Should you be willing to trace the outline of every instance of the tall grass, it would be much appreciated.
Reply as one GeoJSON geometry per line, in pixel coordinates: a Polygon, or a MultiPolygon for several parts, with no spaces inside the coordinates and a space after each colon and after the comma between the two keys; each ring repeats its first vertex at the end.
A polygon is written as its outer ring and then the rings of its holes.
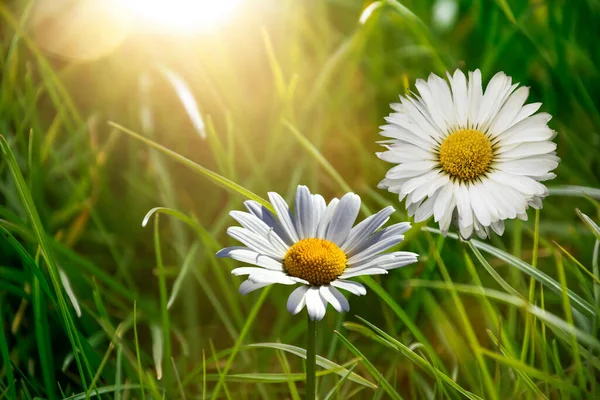
{"type": "MultiPolygon", "coordinates": [[[[600,277],[599,261],[600,102],[599,45],[600,7],[595,1],[382,1],[374,3],[331,1],[247,1],[232,23],[204,36],[176,37],[132,33],[120,47],[96,60],[67,61],[41,46],[28,22],[35,3],[17,0],[0,3],[0,310],[0,398],[9,399],[303,398],[305,318],[289,315],[284,304],[290,288],[276,286],[241,298],[237,291],[239,281],[228,273],[237,263],[215,259],[215,251],[232,243],[223,233],[232,220],[227,215],[248,197],[263,202],[267,191],[278,191],[289,199],[300,182],[330,198],[351,190],[363,197],[362,217],[392,203],[398,210],[392,218],[401,222],[408,218],[395,197],[374,188],[387,167],[375,157],[378,126],[399,94],[409,92],[415,79],[448,70],[481,68],[486,80],[500,69],[531,88],[530,101],[541,101],[552,116],[561,163],[542,212],[529,212],[529,222],[509,221],[504,236],[464,244],[451,234],[443,238],[432,223],[414,225],[402,247],[420,254],[420,262],[380,278],[363,278],[369,295],[350,299],[352,312],[340,315],[330,311],[317,328],[317,389],[319,399],[456,398],[484,399],[598,398],[600,277]],[[181,103],[169,74],[185,81],[197,104],[181,103]]],[[[58,15],[52,24],[67,24],[58,15]]]]}

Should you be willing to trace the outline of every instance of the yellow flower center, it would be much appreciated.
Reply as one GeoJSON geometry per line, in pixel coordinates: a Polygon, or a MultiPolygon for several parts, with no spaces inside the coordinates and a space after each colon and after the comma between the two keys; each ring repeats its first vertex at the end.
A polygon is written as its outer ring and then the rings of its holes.
{"type": "Polygon", "coordinates": [[[312,285],[316,286],[329,284],[342,274],[346,267],[346,254],[334,243],[325,239],[311,238],[307,238],[299,241],[289,248],[283,260],[284,268],[289,275],[306,280],[312,285]]]}
{"type": "Polygon", "coordinates": [[[493,153],[492,144],[485,134],[473,129],[461,129],[449,135],[442,143],[439,152],[439,160],[443,170],[454,178],[458,178],[464,181],[472,181],[486,172],[493,158],[493,153]]]}

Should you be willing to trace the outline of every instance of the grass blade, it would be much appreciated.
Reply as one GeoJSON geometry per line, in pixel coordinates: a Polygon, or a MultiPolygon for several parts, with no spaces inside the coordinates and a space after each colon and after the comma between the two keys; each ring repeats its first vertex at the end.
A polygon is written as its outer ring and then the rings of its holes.
{"type": "MultiPolygon", "coordinates": [[[[270,348],[284,351],[295,355],[304,359],[306,359],[306,350],[296,346],[279,343],[256,343],[243,346],[242,349],[259,348],[270,348]]],[[[316,360],[317,365],[328,370],[335,370],[337,374],[343,377],[347,375],[349,370],[343,369],[339,365],[321,356],[317,355],[316,360]]],[[[348,380],[352,381],[361,385],[372,388],[378,387],[371,382],[354,373],[353,373],[348,376],[348,380]]]]}
{"type": "Polygon", "coordinates": [[[109,122],[109,125],[133,137],[162,152],[174,160],[188,167],[204,176],[217,185],[227,190],[241,195],[247,198],[258,202],[269,210],[273,211],[272,207],[268,201],[230,180],[208,169],[197,164],[185,157],[133,131],[113,122],[109,122]]]}
{"type": "MultiPolygon", "coordinates": [[[[474,246],[483,251],[500,259],[517,268],[524,273],[532,277],[559,295],[562,293],[561,284],[546,274],[537,269],[535,269],[529,264],[510,254],[491,245],[477,240],[471,239],[474,246]]],[[[569,289],[567,289],[567,293],[574,306],[588,315],[595,315],[595,309],[591,304],[569,289]]],[[[423,230],[439,234],[442,232],[437,229],[428,227],[424,227],[423,230]]],[[[453,233],[448,233],[447,236],[453,239],[458,239],[457,235],[453,233]]]]}
{"type": "Polygon", "coordinates": [[[362,363],[364,364],[367,370],[388,395],[392,399],[397,400],[401,400],[402,398],[368,359],[346,338],[339,332],[335,331],[341,341],[355,356],[360,358],[362,363]]]}

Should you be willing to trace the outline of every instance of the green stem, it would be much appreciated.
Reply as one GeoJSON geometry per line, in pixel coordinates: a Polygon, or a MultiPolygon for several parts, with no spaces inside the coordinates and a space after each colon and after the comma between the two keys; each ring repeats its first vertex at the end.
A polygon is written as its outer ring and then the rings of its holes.
{"type": "Polygon", "coordinates": [[[307,342],[306,374],[306,400],[315,400],[316,388],[316,321],[311,320],[309,315],[308,317],[307,342]]]}

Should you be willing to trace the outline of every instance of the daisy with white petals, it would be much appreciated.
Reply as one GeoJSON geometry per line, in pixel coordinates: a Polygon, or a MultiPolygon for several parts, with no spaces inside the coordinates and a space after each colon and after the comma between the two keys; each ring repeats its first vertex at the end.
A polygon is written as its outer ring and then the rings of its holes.
{"type": "Polygon", "coordinates": [[[349,310],[348,301],[338,289],[344,290],[356,295],[367,294],[364,285],[348,279],[363,275],[386,274],[389,270],[417,262],[417,254],[399,251],[382,253],[403,241],[403,234],[411,228],[410,223],[400,223],[381,229],[395,209],[389,206],[354,226],[361,203],[359,195],[348,193],[340,199],[334,199],[327,204],[321,195],[311,193],[306,186],[298,186],[295,198],[295,209],[293,213],[280,195],[272,192],[268,196],[276,213],[275,215],[255,201],[246,201],[245,205],[249,212],[232,211],[230,215],[240,223],[241,227],[230,227],[227,233],[245,246],[225,248],[216,254],[220,257],[228,257],[255,266],[236,268],[231,272],[235,275],[247,275],[248,279],[241,284],[240,293],[245,294],[272,284],[299,285],[288,298],[287,307],[292,314],[297,314],[306,306],[309,316],[313,320],[320,320],[324,317],[328,303],[339,312],[349,310]]]}
{"type": "Polygon", "coordinates": [[[431,73],[427,81],[417,79],[416,86],[418,93],[408,97],[401,97],[401,103],[390,105],[394,111],[386,119],[388,124],[382,127],[381,135],[392,139],[381,142],[388,150],[377,154],[380,159],[397,165],[389,170],[379,186],[399,195],[400,202],[406,198],[406,208],[417,223],[433,216],[443,233],[447,233],[451,222],[455,224],[463,238],[468,239],[474,233],[482,239],[490,235],[490,229],[500,235],[504,232],[504,219],[527,219],[526,209],[530,206],[537,209],[542,208],[542,199],[548,195],[548,189],[540,182],[555,178],[553,171],[561,161],[555,154],[556,144],[551,141],[557,133],[546,125],[552,117],[546,113],[536,113],[542,103],[525,104],[530,89],[512,83],[512,78],[501,72],[494,75],[483,92],[480,71],[469,72],[468,78],[458,69],[447,81],[431,73]]]}

